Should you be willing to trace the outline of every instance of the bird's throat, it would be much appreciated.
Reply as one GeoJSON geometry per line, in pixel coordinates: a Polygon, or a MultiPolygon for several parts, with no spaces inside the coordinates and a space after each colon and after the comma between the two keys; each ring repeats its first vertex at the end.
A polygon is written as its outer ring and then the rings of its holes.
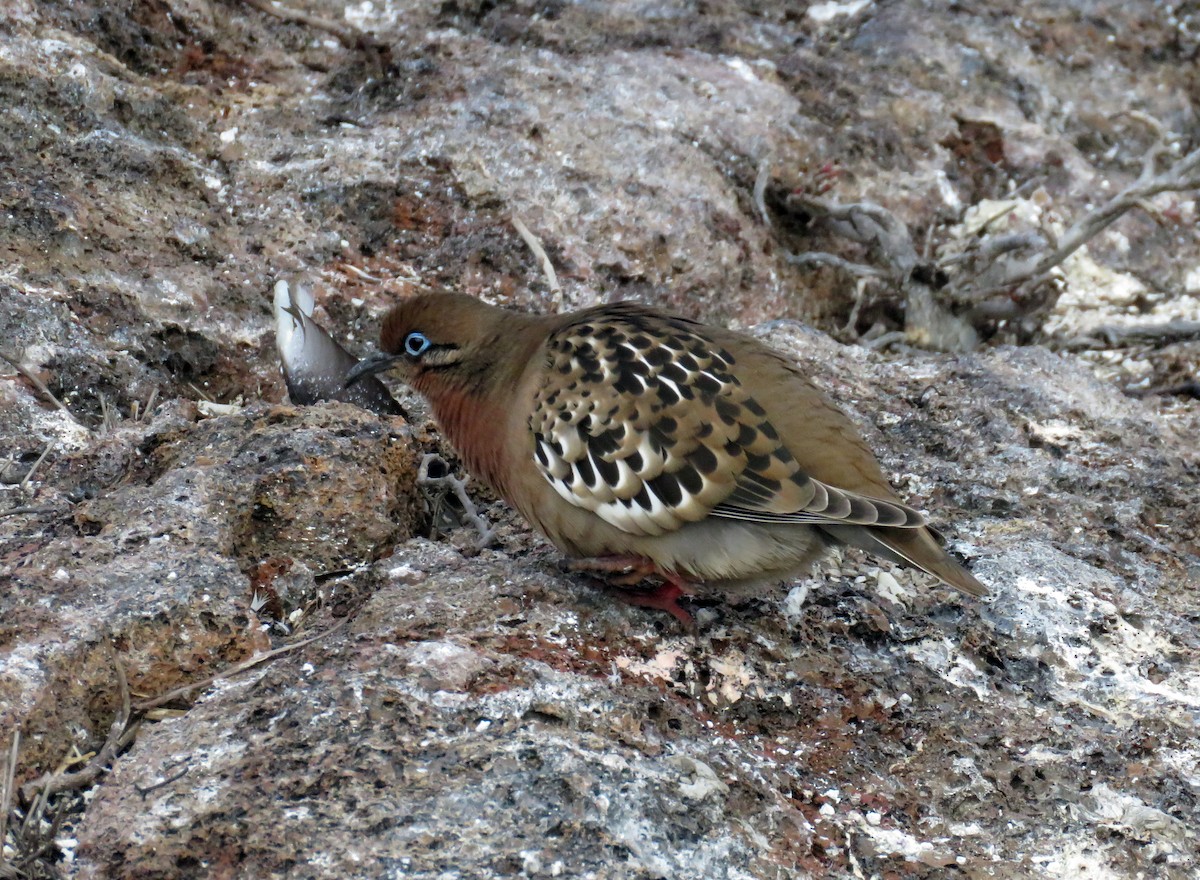
{"type": "Polygon", "coordinates": [[[506,435],[505,426],[511,414],[511,408],[495,397],[453,388],[446,388],[428,395],[435,419],[446,437],[461,456],[468,472],[480,479],[503,497],[508,498],[504,477],[508,470],[505,466],[506,457],[510,452],[499,439],[506,435]]]}

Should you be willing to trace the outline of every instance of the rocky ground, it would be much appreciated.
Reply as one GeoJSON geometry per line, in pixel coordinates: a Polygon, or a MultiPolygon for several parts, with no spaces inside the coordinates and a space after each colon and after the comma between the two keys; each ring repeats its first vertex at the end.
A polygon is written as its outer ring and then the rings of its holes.
{"type": "Polygon", "coordinates": [[[1158,143],[1160,172],[1197,145],[1197,16],[1189,3],[658,3],[294,2],[290,10],[234,0],[5,1],[0,22],[0,672],[0,770],[4,877],[1136,878],[1197,876],[1200,820],[1200,408],[1186,392],[1200,362],[1200,261],[1195,184],[1148,195],[1040,282],[971,301],[966,270],[1001,230],[1053,242],[1138,177],[1158,143]],[[558,568],[554,552],[493,498],[471,487],[497,538],[480,552],[474,530],[454,527],[415,472],[426,451],[454,461],[418,401],[403,398],[411,418],[381,418],[346,404],[288,405],[274,348],[271,281],[298,276],[317,292],[317,318],[355,352],[367,351],[387,305],[418,288],[449,287],[520,308],[549,309],[556,294],[513,217],[541,240],[570,306],[631,297],[751,331],[796,356],[859,423],[904,496],[928,512],[994,595],[978,603],[849,551],[807,578],[748,599],[701,602],[694,633],[671,618],[622,605],[558,568]],[[880,204],[911,240],[913,272],[858,284],[846,264],[885,266],[897,249],[851,239],[815,214],[812,199],[880,204]],[[913,301],[896,292],[916,277],[980,342],[950,355],[914,347],[913,301]]]}

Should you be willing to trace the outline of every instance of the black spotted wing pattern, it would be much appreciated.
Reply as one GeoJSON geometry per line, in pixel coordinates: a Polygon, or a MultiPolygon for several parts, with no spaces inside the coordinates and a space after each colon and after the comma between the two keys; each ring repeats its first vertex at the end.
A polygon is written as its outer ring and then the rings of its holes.
{"type": "Polygon", "coordinates": [[[873,499],[826,485],[804,473],[770,421],[764,408],[742,387],[733,355],[703,336],[696,325],[627,303],[587,310],[551,335],[547,344],[544,380],[537,392],[530,427],[534,435],[536,466],[562,499],[593,512],[612,525],[632,535],[659,535],[711,516],[758,522],[918,527],[925,523],[920,514],[896,502],[873,499]]]}

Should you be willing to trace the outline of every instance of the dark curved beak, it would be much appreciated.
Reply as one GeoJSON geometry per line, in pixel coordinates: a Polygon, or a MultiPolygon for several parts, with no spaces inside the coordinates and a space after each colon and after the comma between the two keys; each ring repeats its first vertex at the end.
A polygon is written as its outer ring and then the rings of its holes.
{"type": "Polygon", "coordinates": [[[349,387],[365,377],[387,370],[401,358],[397,355],[392,355],[382,352],[375,352],[359,362],[346,373],[344,380],[343,387],[349,387]]]}

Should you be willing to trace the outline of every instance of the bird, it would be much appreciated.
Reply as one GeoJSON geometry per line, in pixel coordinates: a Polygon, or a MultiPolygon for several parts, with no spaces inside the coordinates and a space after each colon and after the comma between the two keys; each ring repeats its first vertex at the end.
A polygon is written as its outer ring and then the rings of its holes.
{"type": "Polygon", "coordinates": [[[510,504],[568,558],[567,569],[606,576],[628,602],[664,610],[686,622],[692,618],[678,601],[699,588],[736,591],[804,573],[833,544],[857,546],[881,558],[924,571],[971,597],[987,596],[985,585],[945,551],[923,515],[900,499],[855,424],[789,358],[750,336],[623,300],[559,314],[538,315],[497,307],[460,292],[424,292],[395,304],[382,320],[379,349],[348,372],[346,383],[389,370],[429,402],[435,420],[470,472],[510,504]]]}

